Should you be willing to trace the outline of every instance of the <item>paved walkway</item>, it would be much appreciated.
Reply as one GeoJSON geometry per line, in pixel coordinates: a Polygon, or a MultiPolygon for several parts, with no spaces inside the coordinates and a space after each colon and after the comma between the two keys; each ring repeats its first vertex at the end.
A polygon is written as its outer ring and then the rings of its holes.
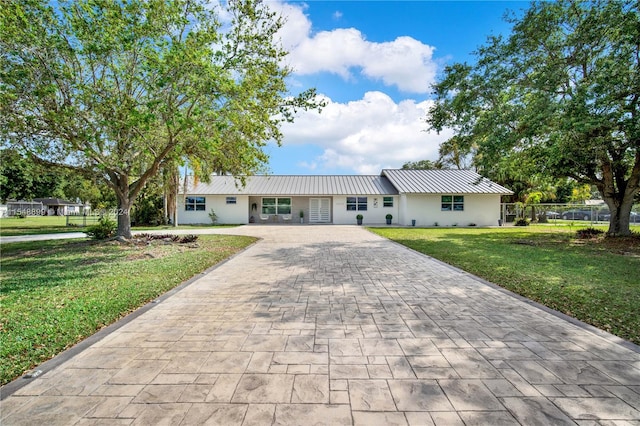
{"type": "Polygon", "coordinates": [[[519,425],[640,425],[640,354],[617,343],[613,337],[579,327],[452,268],[380,238],[357,226],[247,226],[219,232],[255,234],[265,239],[205,275],[56,368],[36,378],[2,402],[0,424],[151,425],[191,425],[206,424],[237,425],[519,425]]]}
{"type": "Polygon", "coordinates": [[[85,238],[88,236],[82,232],[66,232],[68,233],[46,234],[36,234],[13,236],[0,236],[0,244],[9,243],[19,242],[40,241],[49,240],[66,239],[70,239],[85,238]]]}

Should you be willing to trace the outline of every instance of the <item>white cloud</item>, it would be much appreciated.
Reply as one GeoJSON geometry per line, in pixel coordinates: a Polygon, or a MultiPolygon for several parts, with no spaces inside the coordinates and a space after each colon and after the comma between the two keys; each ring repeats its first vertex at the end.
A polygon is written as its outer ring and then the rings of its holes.
{"type": "Polygon", "coordinates": [[[315,170],[317,167],[318,166],[316,162],[311,162],[311,163],[304,161],[300,161],[302,162],[297,163],[297,166],[305,169],[311,170],[315,170]]]}
{"type": "Polygon", "coordinates": [[[397,37],[395,40],[381,43],[367,41],[365,35],[355,28],[339,28],[329,31],[323,31],[313,34],[311,22],[304,12],[305,5],[274,2],[269,6],[285,17],[286,23],[279,33],[284,47],[289,52],[287,63],[298,75],[308,75],[321,72],[334,73],[346,79],[354,78],[356,73],[372,80],[379,80],[389,86],[394,86],[403,91],[413,93],[427,93],[435,78],[437,64],[432,58],[435,48],[408,36],[397,37]]]}
{"type": "Polygon", "coordinates": [[[278,36],[282,42],[282,46],[289,52],[292,47],[297,45],[304,40],[311,31],[312,23],[304,13],[307,5],[301,4],[294,5],[275,1],[277,2],[268,2],[270,8],[284,18],[285,22],[283,26],[278,32],[278,36]]]}
{"type": "Polygon", "coordinates": [[[299,165],[312,169],[319,168],[327,170],[336,169],[349,169],[360,174],[377,174],[383,168],[397,168],[406,162],[427,159],[435,160],[438,156],[438,148],[440,143],[453,135],[449,132],[444,132],[438,135],[434,132],[426,132],[427,124],[423,121],[433,101],[417,102],[413,100],[405,100],[397,103],[384,93],[378,92],[367,92],[362,99],[345,103],[336,103],[325,97],[327,104],[320,115],[314,111],[300,113],[293,124],[283,124],[282,129],[284,136],[283,146],[309,144],[323,148],[323,154],[313,159],[308,159],[299,165]]]}

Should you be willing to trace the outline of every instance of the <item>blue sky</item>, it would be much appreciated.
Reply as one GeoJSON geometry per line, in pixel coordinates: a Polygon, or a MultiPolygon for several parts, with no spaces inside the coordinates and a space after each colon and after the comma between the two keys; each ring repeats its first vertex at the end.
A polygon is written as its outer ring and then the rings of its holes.
{"type": "Polygon", "coordinates": [[[507,10],[519,14],[528,7],[529,2],[497,1],[324,1],[285,2],[271,0],[266,3],[286,18],[286,23],[280,34],[283,45],[290,53],[286,62],[294,70],[288,82],[292,93],[314,86],[328,104],[322,113],[312,112],[300,113],[294,123],[281,126],[284,135],[283,146],[268,145],[266,149],[270,156],[269,173],[274,174],[378,174],[382,168],[400,168],[405,162],[425,159],[436,160],[439,144],[453,134],[446,131],[439,135],[428,131],[424,119],[432,100],[430,85],[440,76],[445,66],[457,62],[474,62],[472,52],[491,35],[508,34],[511,26],[503,18],[507,10]]]}

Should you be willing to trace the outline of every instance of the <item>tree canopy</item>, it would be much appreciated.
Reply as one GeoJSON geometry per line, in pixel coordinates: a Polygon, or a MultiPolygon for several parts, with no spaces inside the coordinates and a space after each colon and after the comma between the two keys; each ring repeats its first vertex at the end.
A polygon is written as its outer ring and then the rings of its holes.
{"type": "Polygon", "coordinates": [[[582,184],[595,185],[611,210],[610,235],[629,235],[629,217],[635,196],[640,192],[640,13],[637,1],[590,1],[561,0],[556,2],[534,2],[521,18],[510,18],[514,28],[508,37],[492,37],[476,52],[477,64],[455,64],[446,68],[443,78],[434,86],[437,99],[427,118],[430,127],[439,131],[446,127],[454,129],[462,152],[473,153],[475,166],[484,173],[498,179],[507,176],[512,178],[536,174],[551,177],[569,177],[582,184]]]}
{"type": "Polygon", "coordinates": [[[286,53],[275,40],[283,21],[257,0],[232,0],[215,7],[203,0],[80,0],[51,2],[26,0],[19,2],[6,2],[0,10],[0,141],[49,162],[101,176],[115,192],[118,203],[118,235],[130,237],[130,206],[148,180],[163,168],[174,168],[188,158],[192,171],[206,179],[211,172],[221,170],[238,175],[252,174],[262,169],[269,159],[262,148],[269,141],[281,142],[280,122],[293,119],[295,108],[316,108],[314,90],[308,90],[291,97],[284,81],[291,71],[281,64],[286,53]]]}
{"type": "Polygon", "coordinates": [[[53,197],[73,201],[89,202],[93,208],[113,207],[115,200],[113,194],[109,192],[103,182],[99,182],[94,178],[83,176],[75,171],[60,167],[54,167],[36,162],[32,157],[23,155],[13,149],[1,149],[0,154],[0,201],[4,203],[7,199],[28,200],[53,197]]]}
{"type": "Polygon", "coordinates": [[[442,169],[443,165],[440,161],[422,160],[417,161],[411,161],[407,162],[402,165],[402,169],[414,169],[425,170],[442,169]]]}

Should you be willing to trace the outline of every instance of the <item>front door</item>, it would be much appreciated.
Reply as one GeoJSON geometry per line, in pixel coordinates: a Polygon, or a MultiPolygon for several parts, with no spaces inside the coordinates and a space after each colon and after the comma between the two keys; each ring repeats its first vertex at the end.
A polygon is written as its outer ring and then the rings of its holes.
{"type": "Polygon", "coordinates": [[[330,215],[330,198],[310,198],[309,219],[309,223],[330,223],[331,220],[330,215]]]}

